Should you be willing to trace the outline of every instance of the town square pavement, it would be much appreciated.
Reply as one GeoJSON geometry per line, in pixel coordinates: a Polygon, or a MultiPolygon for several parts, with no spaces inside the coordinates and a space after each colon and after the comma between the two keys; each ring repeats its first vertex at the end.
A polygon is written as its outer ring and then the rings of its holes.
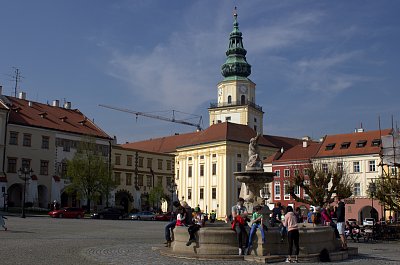
{"type": "MultiPolygon", "coordinates": [[[[47,216],[37,217],[29,216],[25,219],[15,216],[7,216],[8,231],[0,230],[0,264],[4,265],[13,264],[27,264],[31,265],[52,264],[69,264],[73,265],[80,264],[90,265],[99,264],[172,264],[176,265],[185,264],[189,265],[206,264],[260,264],[241,261],[212,261],[180,259],[162,256],[155,248],[162,248],[164,226],[166,222],[146,221],[115,220],[69,219],[53,219],[47,216]]],[[[360,255],[356,258],[340,262],[330,263],[328,264],[400,264],[400,242],[393,241],[389,242],[363,243],[354,243],[350,245],[359,247],[360,255]]]]}

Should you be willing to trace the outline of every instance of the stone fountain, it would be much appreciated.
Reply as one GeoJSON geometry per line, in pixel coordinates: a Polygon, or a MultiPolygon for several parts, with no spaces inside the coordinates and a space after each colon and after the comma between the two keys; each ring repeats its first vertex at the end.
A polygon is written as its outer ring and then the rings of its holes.
{"type": "Polygon", "coordinates": [[[270,172],[264,172],[262,162],[260,158],[259,150],[258,145],[258,140],[261,134],[257,133],[255,137],[251,138],[250,141],[248,153],[249,158],[245,168],[245,172],[234,172],[237,181],[243,183],[241,191],[240,196],[245,199],[245,204],[248,210],[252,213],[253,205],[257,203],[257,198],[261,189],[263,188],[265,184],[273,181],[274,173],[270,172]],[[245,189],[242,188],[245,186],[245,189]]]}
{"type": "MultiPolygon", "coordinates": [[[[185,246],[188,239],[187,227],[176,227],[174,230],[174,239],[171,248],[161,250],[162,254],[175,257],[203,259],[242,259],[267,263],[275,261],[284,261],[286,256],[288,247],[285,239],[282,243],[278,227],[270,227],[266,233],[266,243],[262,243],[260,232],[257,231],[250,256],[237,256],[237,241],[235,231],[231,229],[230,224],[218,222],[213,224],[208,224],[199,230],[196,237],[196,243],[189,246],[185,246]]],[[[328,253],[330,259],[333,261],[343,260],[358,253],[356,248],[352,248],[348,251],[342,252],[338,251],[339,247],[339,242],[335,237],[333,229],[329,226],[315,226],[311,224],[299,224],[300,240],[300,261],[316,262],[320,260],[320,254],[324,251],[328,253]]],[[[274,174],[270,172],[264,172],[262,162],[260,158],[258,146],[259,133],[255,137],[250,139],[249,150],[249,159],[244,172],[235,172],[234,175],[238,181],[245,185],[246,189],[242,189],[240,196],[244,198],[248,207],[249,212],[252,212],[253,205],[258,204],[257,198],[264,185],[273,181],[274,174]]]]}

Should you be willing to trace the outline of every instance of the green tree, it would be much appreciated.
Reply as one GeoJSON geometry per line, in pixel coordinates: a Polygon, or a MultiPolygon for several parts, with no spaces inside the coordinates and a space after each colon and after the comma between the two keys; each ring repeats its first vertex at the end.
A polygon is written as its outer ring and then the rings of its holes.
{"type": "Polygon", "coordinates": [[[168,202],[169,198],[168,195],[165,194],[162,185],[158,185],[152,189],[149,193],[149,201],[150,205],[157,205],[157,207],[162,200],[167,200],[168,202]]]}
{"type": "Polygon", "coordinates": [[[103,156],[95,142],[95,139],[88,137],[90,138],[83,138],[81,142],[78,144],[77,151],[72,160],[68,161],[67,172],[67,177],[70,180],[71,184],[67,186],[67,192],[77,192],[78,198],[86,198],[87,202],[87,210],[89,213],[92,200],[96,200],[103,195],[108,197],[111,190],[115,188],[116,186],[114,182],[111,178],[107,157],[103,156]]]}
{"type": "Polygon", "coordinates": [[[295,201],[321,207],[325,205],[333,202],[333,194],[339,195],[342,199],[350,197],[352,194],[353,186],[353,182],[349,176],[343,169],[337,169],[337,167],[328,167],[321,164],[315,164],[313,165],[302,169],[296,168],[298,173],[293,175],[288,181],[288,188],[289,193],[295,201]],[[308,196],[307,198],[302,198],[295,192],[296,186],[301,187],[308,196]]]}
{"type": "Polygon", "coordinates": [[[400,212],[400,175],[397,170],[396,174],[392,174],[384,173],[382,177],[375,181],[375,185],[376,189],[373,195],[369,189],[368,191],[369,197],[373,197],[378,199],[381,203],[385,205],[385,208],[392,210],[390,211],[400,212]]]}

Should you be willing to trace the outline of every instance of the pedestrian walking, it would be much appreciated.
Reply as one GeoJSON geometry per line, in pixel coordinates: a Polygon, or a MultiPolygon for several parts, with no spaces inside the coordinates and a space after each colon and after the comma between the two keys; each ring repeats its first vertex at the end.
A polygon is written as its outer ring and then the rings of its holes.
{"type": "Polygon", "coordinates": [[[8,219],[6,217],[0,214],[0,225],[5,229],[3,230],[7,231],[7,227],[5,225],[5,219],[8,219]]]}
{"type": "Polygon", "coordinates": [[[288,249],[288,256],[286,260],[287,263],[298,263],[299,247],[299,233],[297,219],[296,215],[293,213],[293,209],[291,205],[286,208],[285,220],[283,225],[287,228],[288,233],[287,235],[289,248],[288,249]],[[295,247],[295,258],[293,261],[292,259],[293,243],[295,247]]]}

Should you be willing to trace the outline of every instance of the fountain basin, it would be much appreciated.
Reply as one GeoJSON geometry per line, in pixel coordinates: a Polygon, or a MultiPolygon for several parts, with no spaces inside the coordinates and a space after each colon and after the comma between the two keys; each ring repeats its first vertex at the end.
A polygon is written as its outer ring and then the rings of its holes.
{"type": "MultiPolygon", "coordinates": [[[[200,229],[196,236],[197,242],[190,246],[186,246],[189,236],[187,227],[176,227],[174,230],[174,240],[170,249],[162,253],[178,257],[212,259],[242,259],[244,256],[238,256],[238,244],[235,231],[232,230],[229,224],[221,223],[216,224],[207,224],[207,226],[200,229]]],[[[300,242],[300,256],[306,257],[312,255],[319,255],[324,248],[331,254],[338,251],[340,247],[340,241],[336,239],[332,228],[325,226],[314,226],[307,224],[299,224],[300,242]]],[[[254,257],[277,256],[286,256],[288,251],[287,238],[282,243],[278,227],[271,227],[265,232],[266,238],[266,243],[262,245],[261,234],[258,230],[254,238],[253,245],[250,255],[254,257]]]]}

